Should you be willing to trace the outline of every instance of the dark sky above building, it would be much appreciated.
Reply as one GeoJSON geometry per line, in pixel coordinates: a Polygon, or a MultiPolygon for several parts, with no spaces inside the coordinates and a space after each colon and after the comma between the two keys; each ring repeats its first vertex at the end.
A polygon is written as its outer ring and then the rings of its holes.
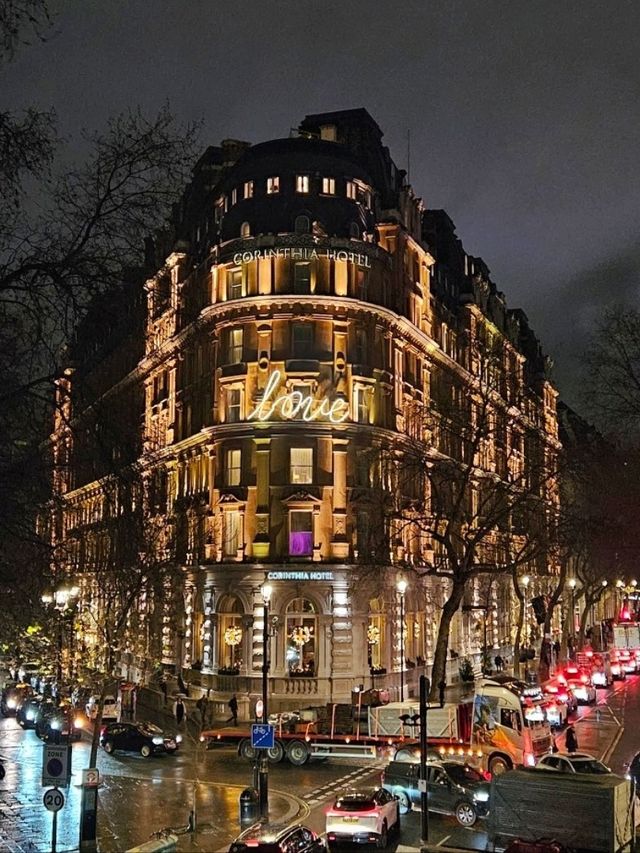
{"type": "Polygon", "coordinates": [[[395,161],[406,169],[410,130],[410,179],[427,206],[447,209],[469,254],[482,256],[511,307],[523,307],[556,366],[556,378],[564,397],[579,406],[579,367],[587,336],[606,304],[638,303],[640,275],[640,61],[640,5],[634,0],[419,0],[384,3],[373,0],[234,0],[66,0],[52,3],[57,18],[46,43],[29,46],[1,73],[3,100],[13,110],[32,103],[56,109],[61,129],[81,154],[80,129],[102,127],[109,115],[137,105],[154,112],[168,99],[175,114],[183,120],[203,117],[206,144],[233,137],[255,142],[286,135],[308,113],[364,106],[380,125],[395,161]]]}

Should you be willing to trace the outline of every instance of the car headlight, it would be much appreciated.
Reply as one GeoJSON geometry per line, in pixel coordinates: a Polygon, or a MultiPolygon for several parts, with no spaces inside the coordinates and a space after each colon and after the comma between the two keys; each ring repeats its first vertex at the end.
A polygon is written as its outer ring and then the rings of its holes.
{"type": "Polygon", "coordinates": [[[175,739],[177,744],[182,742],[182,737],[181,735],[177,735],[175,739]]]}
{"type": "Polygon", "coordinates": [[[77,728],[81,728],[83,725],[83,718],[80,716],[76,716],[74,720],[74,726],[77,728]]]}
{"type": "Polygon", "coordinates": [[[152,740],[153,744],[157,745],[161,745],[164,742],[162,737],[153,737],[152,740]]]}
{"type": "Polygon", "coordinates": [[[33,711],[27,711],[26,715],[26,719],[32,722],[35,716],[35,715],[33,711]]]}
{"type": "Polygon", "coordinates": [[[489,799],[489,791],[479,791],[474,793],[473,798],[478,802],[487,802],[489,799]]]}
{"type": "Polygon", "coordinates": [[[16,700],[12,698],[8,699],[6,704],[9,709],[15,709],[17,704],[16,700]]]}
{"type": "Polygon", "coordinates": [[[59,730],[61,727],[60,721],[56,720],[52,720],[50,726],[53,730],[59,730]]]}

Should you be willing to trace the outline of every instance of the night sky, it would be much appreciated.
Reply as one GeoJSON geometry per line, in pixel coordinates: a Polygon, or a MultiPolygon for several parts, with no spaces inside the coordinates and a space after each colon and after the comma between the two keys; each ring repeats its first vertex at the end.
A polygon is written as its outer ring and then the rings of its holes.
{"type": "Polygon", "coordinates": [[[380,125],[397,165],[407,168],[407,130],[411,138],[410,181],[427,206],[447,209],[469,254],[482,256],[511,307],[523,307],[556,366],[555,377],[566,400],[579,406],[579,359],[603,305],[625,303],[637,305],[640,264],[640,60],[640,6],[637,2],[537,0],[419,0],[415,2],[258,0],[69,0],[51,5],[57,16],[47,42],[22,49],[0,76],[4,104],[17,110],[29,104],[56,108],[60,128],[78,157],[82,152],[79,129],[102,127],[109,115],[136,106],[153,113],[167,100],[180,120],[203,119],[205,144],[233,137],[255,142],[286,135],[308,113],[365,106],[380,125]]]}

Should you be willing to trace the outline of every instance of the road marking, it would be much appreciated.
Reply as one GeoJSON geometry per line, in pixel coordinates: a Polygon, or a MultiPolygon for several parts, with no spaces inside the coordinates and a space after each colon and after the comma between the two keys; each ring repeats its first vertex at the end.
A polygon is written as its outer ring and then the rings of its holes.
{"type": "Polygon", "coordinates": [[[449,840],[451,836],[449,835],[445,837],[435,846],[440,846],[444,845],[445,842],[449,840]]]}
{"type": "Polygon", "coordinates": [[[617,734],[614,738],[611,744],[603,755],[602,760],[605,764],[613,752],[619,741],[625,728],[621,726],[617,734]]]}

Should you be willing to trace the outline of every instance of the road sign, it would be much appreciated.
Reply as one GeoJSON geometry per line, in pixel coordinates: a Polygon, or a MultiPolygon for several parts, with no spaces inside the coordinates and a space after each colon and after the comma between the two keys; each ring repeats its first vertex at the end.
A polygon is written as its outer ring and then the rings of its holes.
{"type": "Polygon", "coordinates": [[[275,727],[272,725],[252,724],[251,729],[251,744],[254,749],[270,749],[274,748],[275,742],[275,727]]]}
{"type": "Polygon", "coordinates": [[[264,708],[263,701],[262,699],[258,699],[256,703],[255,714],[256,712],[256,717],[257,719],[261,719],[263,718],[263,714],[264,708]]]}
{"type": "Polygon", "coordinates": [[[71,744],[61,745],[44,744],[43,752],[42,785],[46,787],[51,786],[58,786],[63,787],[68,786],[70,780],[71,770],[71,744]]]}
{"type": "Polygon", "coordinates": [[[99,772],[96,768],[91,768],[87,769],[82,769],[82,786],[87,787],[97,787],[100,781],[99,772]]]}
{"type": "Polygon", "coordinates": [[[64,797],[62,792],[56,788],[46,791],[43,797],[43,803],[48,811],[55,812],[59,811],[64,805],[64,797]]]}

